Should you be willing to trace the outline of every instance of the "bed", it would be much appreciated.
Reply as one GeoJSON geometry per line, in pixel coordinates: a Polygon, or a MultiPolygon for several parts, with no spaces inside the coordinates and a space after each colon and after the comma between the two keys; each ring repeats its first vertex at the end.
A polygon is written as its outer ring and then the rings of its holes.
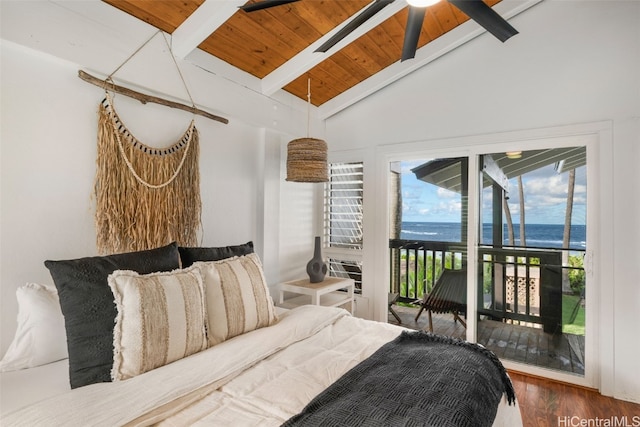
{"type": "MultiPolygon", "coordinates": [[[[109,274],[117,309],[117,319],[111,338],[119,351],[112,350],[111,380],[79,385],[73,382],[73,357],[24,369],[10,370],[0,374],[1,408],[0,422],[3,426],[22,425],[117,426],[136,425],[185,426],[227,426],[331,425],[330,416],[345,422],[333,425],[364,425],[361,420],[344,421],[361,410],[338,408],[351,397],[362,399],[352,387],[361,387],[353,375],[359,375],[367,383],[360,388],[367,394],[388,393],[372,412],[382,420],[378,425],[404,425],[396,412],[421,418],[420,425],[444,425],[426,421],[428,417],[446,407],[451,418],[450,425],[477,425],[474,416],[489,416],[492,422],[484,425],[507,426],[522,425],[519,408],[499,378],[494,381],[497,386],[491,389],[482,375],[500,376],[497,359],[484,362],[484,349],[461,342],[450,343],[426,333],[414,335],[473,354],[459,368],[430,357],[418,362],[402,363],[412,369],[406,381],[415,380],[411,390],[404,389],[405,380],[399,383],[402,392],[396,404],[387,379],[377,392],[370,388],[381,382],[374,372],[390,373],[389,366],[397,365],[401,351],[393,347],[404,334],[413,345],[414,336],[397,326],[352,317],[346,310],[308,305],[291,310],[274,308],[269,296],[265,308],[273,319],[267,320],[258,313],[250,314],[258,294],[255,284],[250,292],[241,291],[245,311],[244,328],[234,330],[229,322],[222,333],[216,329],[223,320],[210,315],[211,307],[226,300],[204,285],[215,277],[219,282],[226,277],[262,277],[255,255],[224,252],[232,257],[209,261],[193,260],[193,265],[164,273],[140,273],[120,269],[109,274]],[[189,279],[202,290],[202,310],[183,310],[191,323],[200,314],[206,324],[205,336],[177,334],[178,338],[197,350],[158,366],[139,364],[139,353],[129,354],[130,347],[139,347],[138,334],[129,338],[125,319],[138,327],[143,320],[127,309],[132,297],[126,289],[123,295],[118,294],[116,281],[129,284],[151,281],[169,281],[168,289],[189,289],[189,279]],[[462,382],[469,378],[483,390],[473,395],[495,395],[495,408],[460,394],[461,399],[443,401],[437,397],[449,389],[456,396],[467,388],[451,378],[459,374],[462,382]],[[376,358],[386,350],[394,356],[389,365],[380,365],[376,358]],[[424,388],[422,384],[431,386],[429,398],[416,399],[416,390],[424,388]],[[428,377],[421,376],[429,364],[434,366],[428,377]],[[480,364],[476,367],[469,362],[476,354],[480,364]],[[413,405],[411,397],[425,404],[413,405]],[[203,273],[204,263],[210,271],[203,273]]],[[[56,282],[57,291],[63,296],[65,289],[56,282]]],[[[177,354],[170,343],[166,354],[177,354]]],[[[59,296],[63,314],[65,297],[59,296]]],[[[76,350],[69,346],[69,357],[76,350]]],[[[174,319],[166,326],[173,329],[174,319]]]]}

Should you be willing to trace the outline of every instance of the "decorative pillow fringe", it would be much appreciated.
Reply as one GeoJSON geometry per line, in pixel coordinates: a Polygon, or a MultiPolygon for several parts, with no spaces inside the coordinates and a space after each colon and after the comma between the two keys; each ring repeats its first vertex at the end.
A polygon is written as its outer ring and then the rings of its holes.
{"type": "Polygon", "coordinates": [[[103,254],[137,251],[159,247],[175,241],[182,246],[197,246],[198,233],[201,223],[201,209],[199,167],[199,137],[193,122],[180,140],[168,148],[160,149],[147,146],[138,141],[126,128],[119,119],[108,96],[99,106],[97,164],[94,191],[96,202],[95,219],[98,251],[103,254]]]}

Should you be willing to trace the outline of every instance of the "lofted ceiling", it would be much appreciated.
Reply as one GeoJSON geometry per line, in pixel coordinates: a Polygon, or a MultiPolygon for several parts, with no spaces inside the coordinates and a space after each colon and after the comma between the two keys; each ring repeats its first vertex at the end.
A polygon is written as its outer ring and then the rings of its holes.
{"type": "MultiPolygon", "coordinates": [[[[304,0],[249,13],[238,8],[246,2],[234,0],[102,0],[106,3],[172,35],[172,47],[175,55],[184,58],[197,48],[260,80],[263,93],[270,95],[282,89],[307,102],[310,83],[311,104],[321,106],[362,84],[374,76],[395,67],[392,75],[381,77],[378,89],[425,63],[420,57],[400,63],[401,54],[408,10],[405,0],[394,1],[326,53],[313,52],[319,45],[371,4],[371,0],[304,0]]],[[[467,16],[446,0],[427,8],[418,43],[418,51],[469,20],[467,16]]],[[[507,10],[512,16],[540,0],[529,0],[507,10]]],[[[478,35],[485,31],[471,20],[472,30],[478,35]]],[[[501,0],[483,0],[489,7],[498,4],[501,0]]],[[[245,4],[257,3],[251,0],[245,4]]]]}

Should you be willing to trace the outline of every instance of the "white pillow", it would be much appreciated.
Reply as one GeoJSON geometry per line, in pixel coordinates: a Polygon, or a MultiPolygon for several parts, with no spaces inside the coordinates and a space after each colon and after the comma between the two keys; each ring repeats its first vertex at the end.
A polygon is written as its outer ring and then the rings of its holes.
{"type": "Polygon", "coordinates": [[[206,317],[202,279],[198,269],[191,267],[187,269],[141,275],[136,272],[117,270],[107,278],[114,295],[117,309],[116,324],[114,328],[114,361],[111,375],[113,380],[127,379],[193,354],[207,348],[206,317]]]}
{"type": "Polygon", "coordinates": [[[16,296],[18,304],[17,329],[13,340],[0,363],[0,372],[4,372],[34,367],[54,362],[68,357],[64,320],[61,310],[56,289],[52,286],[32,283],[28,283],[19,287],[16,292],[16,296]]]}
{"type": "Polygon", "coordinates": [[[274,306],[265,280],[260,260],[257,254],[253,253],[248,255],[210,262],[197,262],[192,265],[200,269],[205,288],[208,323],[208,329],[209,347],[238,335],[273,324],[278,321],[274,306]]]}

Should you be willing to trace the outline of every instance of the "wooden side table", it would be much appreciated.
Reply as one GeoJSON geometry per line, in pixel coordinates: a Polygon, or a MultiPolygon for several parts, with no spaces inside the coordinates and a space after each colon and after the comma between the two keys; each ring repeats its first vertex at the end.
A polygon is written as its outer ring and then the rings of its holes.
{"type": "Polygon", "coordinates": [[[349,278],[332,277],[330,276],[323,281],[318,283],[310,283],[309,279],[304,279],[285,282],[279,285],[279,306],[285,308],[291,308],[309,303],[309,295],[311,298],[311,304],[317,305],[337,307],[345,304],[349,304],[349,310],[353,315],[354,287],[354,280],[349,278]],[[301,295],[284,301],[284,292],[289,292],[301,295]]]}

